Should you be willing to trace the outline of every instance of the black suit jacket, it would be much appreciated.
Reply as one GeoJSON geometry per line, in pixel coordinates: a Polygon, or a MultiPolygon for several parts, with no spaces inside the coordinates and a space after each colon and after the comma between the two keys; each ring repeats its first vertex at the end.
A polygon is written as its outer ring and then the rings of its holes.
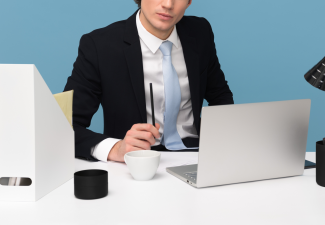
{"type": "MultiPolygon", "coordinates": [[[[127,131],[136,123],[146,123],[146,110],[143,67],[140,41],[136,25],[136,12],[126,20],[116,22],[106,27],[95,30],[81,37],[77,58],[74,64],[72,74],[68,79],[64,91],[74,89],[73,108],[73,125],[75,133],[75,157],[93,161],[99,161],[91,156],[91,148],[108,137],[123,139],[127,131]],[[93,115],[98,109],[102,103],[104,119],[104,134],[96,133],[88,129],[93,115]]],[[[203,100],[206,99],[210,105],[216,105],[233,104],[233,98],[222,71],[216,53],[213,33],[209,23],[206,19],[193,16],[185,16],[175,25],[182,45],[188,75],[195,127],[199,135],[200,129],[200,116],[203,100]]],[[[187,147],[195,147],[189,146],[184,142],[187,147]]]]}

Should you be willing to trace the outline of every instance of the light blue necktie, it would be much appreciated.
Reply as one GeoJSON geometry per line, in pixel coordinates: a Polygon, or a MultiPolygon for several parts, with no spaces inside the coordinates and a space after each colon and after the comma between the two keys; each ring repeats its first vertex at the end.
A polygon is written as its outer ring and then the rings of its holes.
{"type": "Polygon", "coordinates": [[[171,52],[173,43],[169,41],[166,41],[161,44],[160,49],[163,55],[163,59],[162,64],[164,81],[165,101],[164,124],[164,129],[163,134],[161,140],[161,144],[163,144],[167,149],[171,150],[175,150],[188,149],[183,143],[177,130],[176,124],[177,122],[177,118],[179,111],[181,100],[181,93],[179,81],[177,73],[172,63],[171,52]]]}

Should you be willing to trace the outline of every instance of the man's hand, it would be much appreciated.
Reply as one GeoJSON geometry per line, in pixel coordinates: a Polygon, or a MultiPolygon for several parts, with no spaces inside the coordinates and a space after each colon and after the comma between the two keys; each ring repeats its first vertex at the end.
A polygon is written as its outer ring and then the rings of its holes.
{"type": "Polygon", "coordinates": [[[149,124],[134,124],[131,129],[127,131],[126,135],[123,140],[120,141],[115,144],[111,150],[107,158],[107,160],[124,162],[124,155],[128,152],[139,150],[149,150],[151,149],[151,145],[155,144],[155,138],[160,138],[159,131],[160,126],[157,122],[155,128],[153,125],[149,124]]]}

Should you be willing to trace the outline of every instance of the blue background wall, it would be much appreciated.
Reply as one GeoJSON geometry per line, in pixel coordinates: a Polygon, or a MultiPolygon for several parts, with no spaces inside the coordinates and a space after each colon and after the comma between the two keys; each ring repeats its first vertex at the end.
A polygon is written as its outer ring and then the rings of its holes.
{"type": "MultiPolygon", "coordinates": [[[[214,30],[217,53],[222,67],[234,96],[235,103],[247,103],[286,100],[310,98],[312,103],[307,151],[315,151],[315,141],[322,139],[325,134],[324,108],[325,93],[309,85],[304,79],[303,75],[325,55],[325,19],[324,14],[325,0],[275,0],[271,1],[251,0],[193,0],[193,4],[187,10],[185,14],[208,18],[214,30]]],[[[0,10],[0,63],[25,64],[35,64],[53,93],[62,92],[77,55],[77,50],[81,35],[119,20],[127,19],[137,8],[133,0],[58,0],[54,1],[34,0],[30,1],[2,0],[0,10]]],[[[93,118],[90,128],[96,132],[103,132],[103,116],[101,107],[93,118]]]]}

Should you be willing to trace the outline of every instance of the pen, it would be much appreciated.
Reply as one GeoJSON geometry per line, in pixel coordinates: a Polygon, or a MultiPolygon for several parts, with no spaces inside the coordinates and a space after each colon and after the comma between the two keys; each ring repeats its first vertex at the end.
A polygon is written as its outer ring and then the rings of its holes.
{"type": "Polygon", "coordinates": [[[151,104],[152,118],[152,123],[155,128],[155,120],[154,107],[153,92],[152,87],[152,83],[150,83],[150,92],[151,104]]]}

